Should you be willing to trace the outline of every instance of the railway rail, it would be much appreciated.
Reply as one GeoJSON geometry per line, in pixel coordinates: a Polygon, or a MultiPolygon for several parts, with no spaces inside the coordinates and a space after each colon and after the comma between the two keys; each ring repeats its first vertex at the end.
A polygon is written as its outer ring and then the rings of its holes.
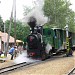
{"type": "Polygon", "coordinates": [[[29,63],[23,62],[24,63],[17,64],[10,66],[3,68],[0,69],[0,74],[10,71],[11,71],[18,68],[25,66],[32,64],[33,63],[29,63]]]}
{"type": "Polygon", "coordinates": [[[75,75],[75,68],[74,68],[66,75],[75,75]]]}

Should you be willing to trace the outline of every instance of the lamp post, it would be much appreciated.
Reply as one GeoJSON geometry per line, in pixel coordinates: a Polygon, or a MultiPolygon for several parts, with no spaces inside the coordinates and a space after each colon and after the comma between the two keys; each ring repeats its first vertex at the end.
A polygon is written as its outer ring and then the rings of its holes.
{"type": "Polygon", "coordinates": [[[13,5],[12,8],[10,19],[10,23],[8,33],[7,43],[6,46],[5,55],[7,58],[7,54],[9,45],[10,34],[12,21],[13,15],[13,5]]]}
{"type": "MultiPolygon", "coordinates": [[[[4,42],[4,52],[6,47],[5,44],[5,40],[4,42]]],[[[4,24],[4,34],[5,32],[5,22],[4,24]]],[[[6,37],[6,34],[3,36],[6,37]]],[[[6,38],[5,39],[6,41],[6,38]]]]}
{"type": "Polygon", "coordinates": [[[66,37],[69,37],[69,33],[68,32],[69,28],[68,27],[68,23],[65,27],[66,29],[66,37]]]}
{"type": "Polygon", "coordinates": [[[69,19],[68,14],[67,16],[68,11],[67,6],[68,8],[67,1],[67,0],[66,1],[66,16],[67,14],[66,20],[66,27],[65,25],[66,31],[66,44],[67,50],[66,55],[68,56],[72,55],[72,50],[70,46],[71,40],[72,42],[71,37],[69,37],[69,26],[68,25],[69,19]]]}
{"type": "Polygon", "coordinates": [[[14,6],[14,46],[16,46],[16,0],[13,0],[14,6]]]}
{"type": "Polygon", "coordinates": [[[72,39],[70,34],[69,36],[69,29],[67,24],[66,26],[66,45],[67,49],[66,56],[72,56],[73,52],[72,54],[72,48],[71,50],[72,44],[71,46],[72,39]]]}
{"type": "Polygon", "coordinates": [[[70,49],[69,44],[69,30],[68,25],[67,23],[65,27],[66,29],[66,43],[67,51],[66,55],[69,56],[70,49]]]}

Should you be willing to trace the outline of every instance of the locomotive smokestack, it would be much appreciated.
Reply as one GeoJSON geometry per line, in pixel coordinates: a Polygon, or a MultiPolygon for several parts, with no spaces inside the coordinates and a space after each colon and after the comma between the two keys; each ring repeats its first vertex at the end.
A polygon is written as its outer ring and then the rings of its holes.
{"type": "Polygon", "coordinates": [[[36,19],[34,17],[30,17],[28,23],[28,24],[32,29],[32,34],[34,32],[34,28],[36,25],[36,19]]]}

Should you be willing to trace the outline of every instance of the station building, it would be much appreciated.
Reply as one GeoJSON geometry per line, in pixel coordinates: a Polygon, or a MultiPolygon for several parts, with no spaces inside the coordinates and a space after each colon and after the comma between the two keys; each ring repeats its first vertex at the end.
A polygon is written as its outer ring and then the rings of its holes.
{"type": "MultiPolygon", "coordinates": [[[[4,51],[4,43],[5,45],[6,47],[8,36],[8,34],[6,33],[4,33],[0,31],[0,50],[3,51],[4,51]]],[[[14,46],[14,37],[10,36],[9,43],[9,49],[13,44],[14,46]]],[[[17,45],[22,44],[23,44],[23,41],[17,39],[16,42],[17,45]]]]}

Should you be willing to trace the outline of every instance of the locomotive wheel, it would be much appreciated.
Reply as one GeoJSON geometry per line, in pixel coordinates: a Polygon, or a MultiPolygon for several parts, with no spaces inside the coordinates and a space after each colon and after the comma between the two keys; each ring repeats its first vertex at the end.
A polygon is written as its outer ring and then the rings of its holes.
{"type": "Polygon", "coordinates": [[[49,52],[49,57],[53,56],[52,55],[52,52],[50,50],[49,52]]]}
{"type": "Polygon", "coordinates": [[[46,58],[46,53],[43,53],[41,58],[43,62],[46,58]]]}

